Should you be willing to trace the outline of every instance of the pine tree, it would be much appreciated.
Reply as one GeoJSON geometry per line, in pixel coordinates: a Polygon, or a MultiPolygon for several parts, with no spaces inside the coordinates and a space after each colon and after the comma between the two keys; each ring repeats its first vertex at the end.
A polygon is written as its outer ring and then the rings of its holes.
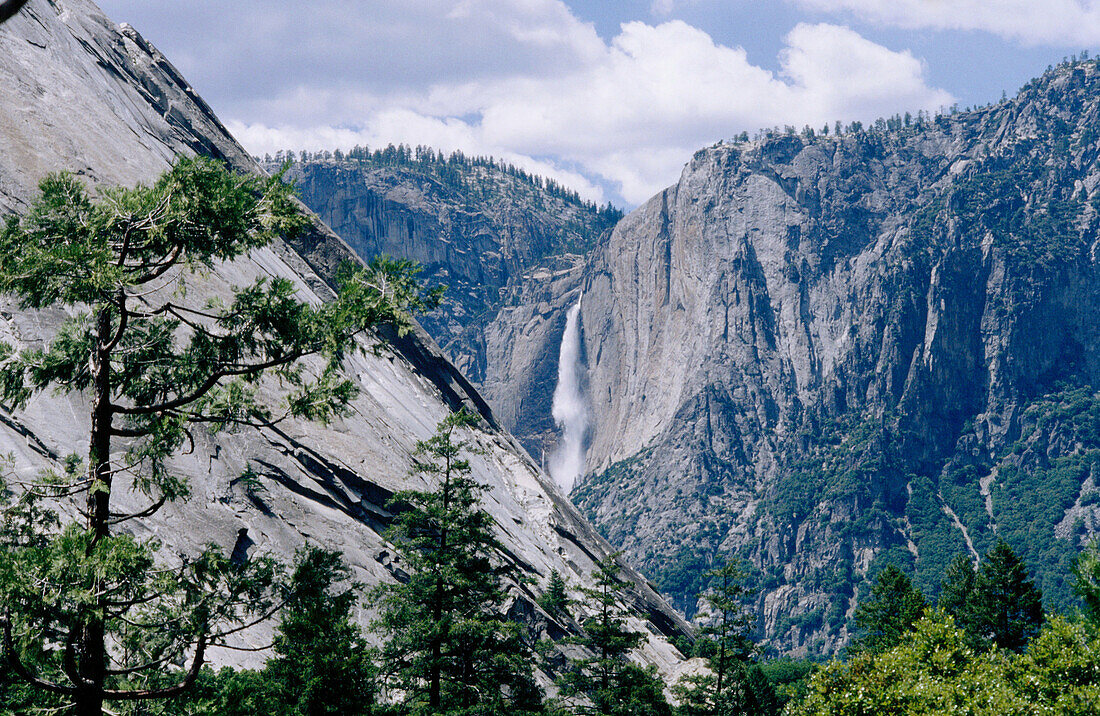
{"type": "Polygon", "coordinates": [[[1042,598],[1041,592],[1028,577],[1026,565],[1002,539],[985,554],[979,569],[975,570],[966,555],[960,555],[949,565],[941,590],[939,606],[956,619],[956,624],[965,632],[969,646],[982,651],[995,644],[1001,648],[1021,652],[1030,638],[1038,632],[1043,623],[1042,598]]]}
{"type": "Polygon", "coordinates": [[[381,587],[381,616],[376,626],[387,640],[381,654],[386,685],[403,701],[402,714],[533,713],[541,710],[541,695],[531,672],[532,654],[519,627],[500,614],[505,598],[503,579],[519,575],[504,559],[502,546],[494,535],[491,516],[480,507],[480,495],[486,488],[473,479],[467,455],[477,452],[463,434],[477,424],[477,418],[464,410],[441,420],[433,437],[418,444],[414,472],[435,482],[434,490],[399,492],[389,504],[397,515],[389,537],[403,558],[409,581],[381,587]]]}
{"type": "Polygon", "coordinates": [[[539,599],[539,605],[550,614],[555,616],[564,614],[567,610],[571,601],[568,596],[565,581],[557,570],[552,570],[548,580],[546,589],[539,599]]]}
{"type": "Polygon", "coordinates": [[[747,669],[745,677],[743,713],[749,716],[778,716],[783,708],[783,704],[774,685],[770,682],[759,665],[754,664],[747,669]]]}
{"type": "Polygon", "coordinates": [[[593,575],[594,586],[582,588],[580,607],[590,615],[583,620],[584,635],[572,641],[589,651],[589,656],[571,660],[567,671],[560,681],[563,697],[573,703],[575,713],[609,716],[670,716],[671,709],[664,697],[660,681],[650,672],[629,661],[629,654],[645,640],[644,634],[628,629],[626,622],[627,611],[622,604],[624,585],[619,579],[618,554],[611,554],[601,561],[593,575]]]}
{"type": "Polygon", "coordinates": [[[988,551],[976,575],[971,607],[975,635],[985,643],[994,644],[1004,649],[1022,652],[1030,638],[1037,634],[1043,623],[1042,594],[1029,577],[1026,565],[1002,539],[988,551]]]}
{"type": "Polygon", "coordinates": [[[381,323],[405,324],[405,309],[422,305],[409,264],[379,263],[372,270],[344,271],[338,298],[314,309],[298,300],[290,280],[264,278],[234,290],[226,304],[187,294],[181,278],[190,272],[208,271],[302,228],[305,222],[280,176],[264,179],[234,175],[212,159],[182,159],[151,186],[106,189],[95,200],[77,177],[53,174],[40,184],[41,194],[24,218],[11,218],[0,233],[0,289],[32,309],[63,308],[70,316],[47,346],[0,352],[0,397],[13,409],[47,387],[82,395],[90,407],[90,446],[84,464],[78,457],[34,485],[11,481],[0,517],[0,600],[4,604],[3,641],[9,665],[21,678],[74,704],[76,716],[101,716],[104,702],[166,699],[187,690],[199,675],[206,650],[250,622],[270,616],[275,566],[268,560],[234,561],[213,547],[169,570],[156,566],[156,542],[136,539],[120,525],[155,513],[168,502],[186,497],[188,484],[170,468],[169,458],[189,445],[195,429],[262,428],[289,416],[326,420],[344,411],[356,390],[339,372],[343,352],[355,335],[381,323]],[[65,501],[82,498],[83,523],[60,524],[40,506],[44,497],[65,501]],[[149,502],[147,508],[121,514],[112,498],[117,489],[128,489],[149,502]],[[190,661],[176,683],[165,684],[166,665],[190,661]],[[264,376],[278,377],[285,390],[257,390],[264,376]]]}
{"type": "Polygon", "coordinates": [[[751,626],[751,618],[744,605],[748,593],[744,586],[745,575],[738,562],[732,561],[704,575],[711,582],[708,591],[702,595],[712,616],[712,621],[700,629],[700,640],[695,647],[705,655],[709,672],[684,678],[673,689],[682,704],[681,712],[687,716],[713,716],[745,713],[747,706],[747,663],[754,647],[748,636],[751,626]]]}
{"type": "Polygon", "coordinates": [[[274,643],[275,656],[264,669],[265,682],[274,685],[278,700],[292,716],[353,716],[370,714],[375,697],[375,669],[369,658],[369,648],[352,619],[352,612],[356,604],[356,585],[349,583],[350,572],[338,553],[312,547],[301,553],[294,573],[286,592],[280,625],[274,643]]]}
{"type": "Polygon", "coordinates": [[[976,572],[969,555],[959,554],[951,562],[945,572],[941,586],[938,607],[954,618],[956,625],[966,633],[972,646],[979,646],[971,635],[975,633],[974,615],[972,609],[974,601],[974,593],[976,572]]]}
{"type": "Polygon", "coordinates": [[[861,634],[853,643],[853,650],[874,653],[886,651],[897,645],[923,615],[927,604],[921,591],[913,586],[907,575],[894,565],[890,563],[878,573],[867,598],[860,601],[855,613],[854,621],[861,634]]]}

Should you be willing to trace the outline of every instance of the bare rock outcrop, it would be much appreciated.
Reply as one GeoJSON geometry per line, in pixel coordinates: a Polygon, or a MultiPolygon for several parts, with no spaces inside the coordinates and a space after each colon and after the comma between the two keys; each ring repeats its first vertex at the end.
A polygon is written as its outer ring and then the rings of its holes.
{"type": "MultiPolygon", "coordinates": [[[[391,579],[400,567],[381,535],[390,517],[384,505],[393,491],[420,486],[408,474],[415,442],[428,436],[448,410],[465,404],[484,418],[474,438],[484,453],[472,459],[477,480],[491,487],[485,496],[508,554],[535,583],[515,586],[516,613],[540,614],[533,596],[553,568],[575,586],[584,583],[597,561],[611,550],[513,439],[501,430],[484,400],[422,330],[402,339],[390,338],[388,349],[349,357],[345,367],[362,390],[349,417],[328,428],[296,421],[271,430],[196,436],[195,450],[175,463],[191,482],[192,498],[132,527],[137,534],[162,539],[169,553],[185,553],[211,541],[246,554],[268,553],[287,560],[307,540],[344,551],[358,579],[368,585],[391,579]],[[240,480],[250,466],[257,479],[240,480]]],[[[72,170],[94,184],[130,184],[155,178],[179,154],[201,153],[223,159],[239,171],[261,172],[169,62],[132,28],[109,21],[90,0],[32,0],[22,13],[0,28],[0,214],[24,209],[39,179],[50,171],[72,170]]],[[[354,252],[317,219],[312,229],[292,245],[278,244],[206,274],[187,277],[189,291],[215,295],[262,275],[289,277],[305,300],[320,301],[330,294],[327,281],[341,261],[356,260],[354,252]]],[[[21,412],[0,412],[0,451],[15,454],[17,470],[28,475],[82,449],[87,435],[87,410],[80,398],[43,394],[21,412]]],[[[681,660],[666,638],[687,632],[686,623],[634,571],[628,571],[639,626],[651,634],[642,658],[666,671],[681,660]]],[[[7,301],[0,309],[2,338],[20,346],[48,341],[61,317],[52,311],[31,312],[7,301]]],[[[220,653],[218,659],[231,662],[240,656],[220,653]]],[[[249,639],[260,644],[266,635],[257,632],[249,639]]]]}

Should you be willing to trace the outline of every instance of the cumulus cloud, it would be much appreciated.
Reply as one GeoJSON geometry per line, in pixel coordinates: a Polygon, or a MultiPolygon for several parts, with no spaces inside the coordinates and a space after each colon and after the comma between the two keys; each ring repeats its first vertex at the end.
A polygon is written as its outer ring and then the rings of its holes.
{"type": "Polygon", "coordinates": [[[864,20],[911,29],[923,28],[985,31],[1001,37],[1029,44],[1046,44],[1064,47],[1079,47],[1100,43],[1100,3],[1095,0],[910,0],[796,0],[803,7],[830,12],[847,11],[864,20]]]}
{"type": "MultiPolygon", "coordinates": [[[[756,128],[860,119],[951,104],[951,96],[928,85],[922,63],[907,52],[891,51],[844,27],[828,24],[798,25],[786,37],[777,72],[752,64],[743,48],[721,45],[704,31],[678,20],[660,23],[628,22],[608,41],[574,15],[562,0],[323,0],[307,13],[289,0],[229,3],[195,0],[181,22],[213,22],[216,8],[229,13],[216,25],[233,27],[233,33],[192,34],[181,64],[200,92],[222,87],[212,103],[246,147],[259,154],[280,148],[317,149],[402,142],[497,156],[565,182],[591,198],[639,203],[675,181],[682,166],[698,148],[756,128]]],[[[136,12],[167,11],[169,0],[105,0],[129,5],[136,12]]]]}
{"type": "Polygon", "coordinates": [[[576,191],[585,199],[599,203],[610,200],[604,190],[583,173],[564,168],[561,162],[542,160],[510,150],[498,144],[485,144],[476,128],[458,119],[442,119],[426,116],[407,110],[398,109],[379,112],[372,116],[368,126],[361,128],[336,127],[321,125],[298,127],[284,125],[276,127],[260,123],[246,123],[236,119],[226,122],[227,129],[252,153],[261,156],[288,149],[315,151],[340,149],[344,150],[357,146],[379,148],[391,143],[428,146],[446,152],[461,151],[469,155],[493,156],[532,173],[551,178],[576,191]]]}

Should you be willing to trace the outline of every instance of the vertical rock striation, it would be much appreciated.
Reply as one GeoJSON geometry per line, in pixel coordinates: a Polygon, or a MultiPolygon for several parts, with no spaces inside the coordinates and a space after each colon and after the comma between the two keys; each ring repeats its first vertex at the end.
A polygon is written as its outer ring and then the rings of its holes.
{"type": "Polygon", "coordinates": [[[1100,219],[1100,69],[1090,61],[1057,68],[1024,88],[1017,98],[981,110],[909,123],[900,119],[838,137],[774,136],[752,143],[722,144],[696,153],[678,183],[624,218],[585,270],[583,315],[594,427],[588,475],[574,492],[574,502],[689,612],[701,573],[719,552],[741,555],[754,567],[761,633],[780,649],[798,652],[831,652],[843,645],[858,585],[875,565],[889,560],[915,570],[920,585],[933,590],[948,559],[971,540],[980,552],[996,534],[1009,538],[1039,572],[1051,606],[1068,602],[1067,561],[1097,523],[1088,492],[1100,447],[1095,394],[1100,388],[1100,219]]]}
{"type": "MultiPolygon", "coordinates": [[[[408,474],[417,440],[427,438],[447,412],[464,404],[484,418],[472,437],[480,452],[470,460],[477,480],[488,487],[484,500],[508,557],[531,580],[511,586],[507,608],[534,631],[558,636],[579,629],[576,623],[551,618],[536,606],[537,593],[553,569],[575,586],[583,584],[609,547],[509,435],[500,430],[485,401],[420,328],[409,335],[363,337],[360,351],[350,351],[343,367],[360,390],[349,415],[328,427],[291,420],[267,430],[196,433],[194,450],[173,460],[172,467],[189,480],[191,499],[168,507],[150,519],[125,524],[137,537],[161,539],[166,560],[215,542],[239,555],[269,554],[286,561],[307,541],[343,551],[359,581],[367,585],[395,579],[402,571],[383,535],[392,516],[386,504],[395,491],[429,487],[408,474]]],[[[94,184],[128,184],[155,179],[180,154],[201,153],[224,159],[239,172],[261,171],[162,55],[126,25],[116,26],[89,0],[31,0],[22,13],[0,27],[0,216],[26,208],[40,179],[49,172],[69,169],[94,184]]],[[[243,259],[179,277],[192,296],[227,297],[231,288],[264,276],[290,279],[302,300],[319,303],[332,295],[329,283],[341,262],[357,260],[350,248],[315,216],[311,227],[299,239],[258,250],[243,259]]],[[[59,466],[66,455],[86,449],[87,409],[79,397],[45,393],[19,411],[0,410],[0,453],[13,455],[20,476],[59,466]]],[[[688,634],[687,625],[636,572],[629,571],[635,625],[651,634],[640,658],[667,672],[682,660],[665,636],[688,634]]],[[[0,339],[18,348],[49,342],[64,317],[54,310],[32,311],[5,300],[0,307],[0,339]]],[[[271,635],[262,630],[244,635],[245,647],[269,644],[271,635]]],[[[216,663],[239,663],[241,652],[211,654],[216,663]]],[[[116,494],[126,508],[140,509],[121,484],[116,494]]]]}

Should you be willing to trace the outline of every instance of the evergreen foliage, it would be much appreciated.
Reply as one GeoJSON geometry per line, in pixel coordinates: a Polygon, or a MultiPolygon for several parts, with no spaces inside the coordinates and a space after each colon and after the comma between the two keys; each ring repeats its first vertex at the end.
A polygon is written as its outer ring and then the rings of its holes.
{"type": "Polygon", "coordinates": [[[545,590],[539,599],[539,605],[551,615],[564,615],[572,602],[568,596],[565,580],[557,570],[552,570],[545,590]]]}
{"type": "Polygon", "coordinates": [[[357,145],[346,153],[335,156],[328,152],[312,153],[308,152],[280,151],[268,163],[324,161],[333,160],[355,166],[367,168],[389,167],[417,171],[431,176],[448,186],[468,194],[476,194],[483,190],[476,175],[479,169],[502,175],[565,203],[580,208],[596,217],[601,230],[613,226],[622,218],[623,212],[609,203],[601,207],[592,202],[583,200],[577,192],[562,185],[554,179],[532,174],[507,162],[486,156],[468,156],[459,150],[447,155],[430,147],[391,143],[384,148],[374,149],[357,145]]]}
{"type": "Polygon", "coordinates": [[[4,602],[3,637],[9,668],[24,680],[72,705],[77,716],[100,716],[104,703],[159,700],[181,694],[198,679],[207,649],[248,624],[271,616],[277,567],[268,559],[233,561],[214,546],[168,570],[156,565],[157,542],[137,539],[119,525],[150,516],[167,503],[187,496],[187,483],[169,468],[169,458],[192,442],[192,430],[266,426],[290,416],[324,421],[342,413],[355,395],[354,385],[340,375],[340,360],[355,335],[381,324],[406,325],[406,310],[424,306],[409,263],[379,262],[368,270],[344,271],[338,298],[315,309],[297,300],[290,280],[264,278],[233,290],[227,303],[191,300],[181,279],[186,272],[203,273],[300,229],[305,222],[280,176],[264,179],[235,175],[211,159],[182,159],[150,186],[105,189],[96,198],[71,174],[50,175],[26,216],[9,218],[0,234],[0,289],[32,309],[59,308],[71,315],[48,345],[18,351],[7,345],[0,350],[0,398],[13,409],[47,388],[86,396],[91,420],[89,452],[34,482],[11,479],[0,490],[0,601],[4,602]],[[84,521],[61,524],[43,501],[79,499],[84,521]],[[111,495],[124,488],[147,500],[147,508],[121,514],[111,495]],[[281,406],[274,391],[258,391],[258,381],[269,376],[282,382],[281,406]],[[164,677],[185,660],[189,666],[169,684],[164,677]]]}
{"type": "Polygon", "coordinates": [[[911,584],[908,575],[890,563],[877,574],[868,597],[860,601],[855,613],[854,621],[861,634],[853,641],[852,650],[876,653],[893,648],[923,615],[926,605],[924,595],[911,584]]]}
{"type": "Polygon", "coordinates": [[[1027,567],[1005,542],[999,541],[985,556],[976,575],[970,608],[975,636],[984,643],[995,644],[1001,648],[1018,652],[1023,651],[1029,641],[1039,630],[1043,622],[1042,595],[1029,576],[1027,567]]]}
{"type": "Polygon", "coordinates": [[[789,703],[801,701],[805,696],[810,678],[820,665],[807,659],[797,660],[788,657],[763,662],[758,665],[760,670],[767,679],[775,693],[777,701],[781,709],[789,703]]]}
{"type": "Polygon", "coordinates": [[[274,643],[275,657],[269,661],[264,671],[265,681],[272,685],[279,706],[290,716],[367,716],[375,699],[375,668],[369,657],[371,651],[352,618],[357,601],[357,585],[348,582],[350,574],[339,553],[313,548],[301,552],[285,596],[280,625],[274,643]]]}
{"type": "Polygon", "coordinates": [[[707,660],[708,672],[685,677],[672,689],[682,704],[680,712],[686,716],[730,716],[749,712],[751,702],[770,702],[775,696],[761,685],[767,681],[756,667],[750,668],[747,663],[754,647],[748,636],[752,626],[751,617],[744,603],[748,595],[744,571],[737,561],[729,561],[724,565],[707,573],[711,588],[702,595],[711,621],[701,628],[695,650],[707,660]]]}
{"type": "Polygon", "coordinates": [[[580,609],[589,616],[583,619],[584,635],[573,642],[586,648],[592,655],[571,660],[567,671],[560,680],[562,696],[576,714],[598,714],[602,716],[671,716],[671,708],[663,696],[663,685],[652,673],[630,662],[628,655],[646,639],[644,634],[629,629],[626,622],[627,610],[622,604],[624,586],[619,577],[618,554],[612,554],[601,560],[592,576],[592,586],[581,588],[580,609]]]}
{"type": "Polygon", "coordinates": [[[399,714],[515,714],[540,712],[542,695],[532,676],[533,654],[518,625],[507,620],[499,611],[505,600],[503,578],[519,576],[505,560],[502,547],[493,533],[491,516],[480,506],[480,497],[485,488],[473,479],[467,455],[476,453],[476,448],[464,435],[477,424],[477,418],[464,410],[443,419],[432,437],[417,444],[415,473],[435,483],[432,490],[398,492],[389,505],[398,513],[389,536],[401,555],[410,577],[407,582],[384,586],[379,590],[381,614],[376,626],[386,640],[381,654],[384,686],[400,699],[399,714]]]}
{"type": "Polygon", "coordinates": [[[975,629],[972,607],[976,576],[976,571],[970,557],[965,554],[957,554],[943,575],[938,602],[938,607],[954,618],[956,625],[967,633],[973,633],[975,629]]]}
{"type": "Polygon", "coordinates": [[[759,665],[753,664],[746,669],[744,681],[744,704],[741,712],[747,716],[777,716],[781,713],[784,703],[774,686],[759,665]]]}
{"type": "Polygon", "coordinates": [[[977,649],[986,649],[993,645],[1012,651],[1022,652],[1032,636],[1037,633],[1043,622],[1042,595],[1029,576],[1026,565],[1004,541],[999,541],[986,554],[979,568],[975,571],[966,557],[961,555],[954,560],[945,576],[939,604],[941,608],[954,617],[957,624],[967,635],[970,645],[977,649]]]}

